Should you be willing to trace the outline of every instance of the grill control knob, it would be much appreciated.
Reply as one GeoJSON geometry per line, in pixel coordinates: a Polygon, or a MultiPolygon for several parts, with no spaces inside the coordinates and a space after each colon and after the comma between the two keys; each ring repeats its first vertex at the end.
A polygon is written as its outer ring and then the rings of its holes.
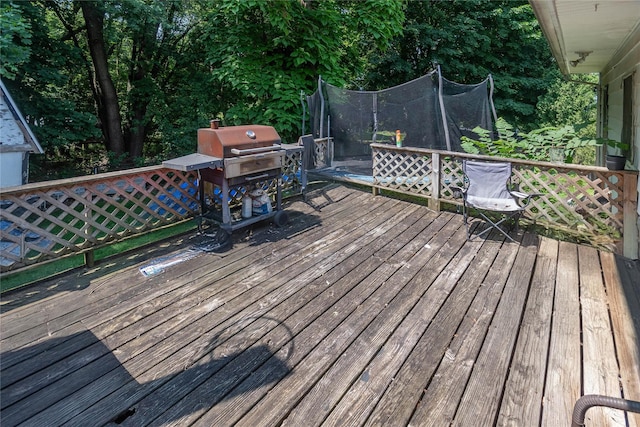
{"type": "Polygon", "coordinates": [[[246,134],[250,139],[256,139],[256,135],[254,131],[250,130],[248,130],[247,129],[246,134]]]}

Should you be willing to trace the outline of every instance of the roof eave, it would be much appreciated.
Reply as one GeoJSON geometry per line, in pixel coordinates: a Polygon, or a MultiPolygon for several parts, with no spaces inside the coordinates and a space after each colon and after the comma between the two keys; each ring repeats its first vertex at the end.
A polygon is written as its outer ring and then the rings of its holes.
{"type": "Polygon", "coordinates": [[[549,44],[551,50],[563,75],[570,75],[570,69],[567,54],[563,50],[564,43],[560,24],[554,1],[544,0],[528,0],[538,21],[542,31],[549,44]]]}
{"type": "Polygon", "coordinates": [[[44,151],[33,133],[21,113],[1,79],[0,80],[0,89],[3,95],[7,100],[10,106],[10,108],[14,116],[19,123],[25,135],[25,139],[32,149],[31,151],[38,154],[43,154],[44,151]]]}

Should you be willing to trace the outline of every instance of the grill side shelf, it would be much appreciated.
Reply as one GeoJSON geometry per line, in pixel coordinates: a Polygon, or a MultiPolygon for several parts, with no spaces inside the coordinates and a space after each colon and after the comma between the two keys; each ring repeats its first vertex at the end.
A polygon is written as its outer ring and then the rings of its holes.
{"type": "Polygon", "coordinates": [[[208,168],[219,168],[223,166],[223,159],[202,154],[197,153],[193,153],[188,155],[168,160],[162,162],[163,167],[165,167],[182,171],[190,171],[208,168]]]}

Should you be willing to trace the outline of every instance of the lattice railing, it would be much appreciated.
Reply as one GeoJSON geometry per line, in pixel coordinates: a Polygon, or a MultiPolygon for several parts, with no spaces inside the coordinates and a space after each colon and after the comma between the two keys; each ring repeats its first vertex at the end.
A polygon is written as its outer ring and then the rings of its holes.
{"type": "Polygon", "coordinates": [[[314,140],[315,162],[314,166],[319,169],[330,166],[331,162],[332,154],[332,138],[316,138],[314,140]]]}
{"type": "Polygon", "coordinates": [[[1,195],[2,209],[0,219],[1,246],[0,251],[0,265],[3,271],[88,249],[105,243],[175,222],[191,216],[197,207],[195,173],[181,173],[158,167],[137,169],[126,173],[117,172],[72,179],[52,181],[40,184],[31,184],[3,191],[1,195]]]}
{"type": "MultiPolygon", "coordinates": [[[[195,215],[200,210],[196,172],[181,172],[157,166],[26,185],[2,190],[0,194],[0,271],[8,271],[66,255],[86,251],[120,239],[184,220],[195,215]]],[[[283,168],[282,188],[286,194],[299,192],[302,160],[302,147],[288,148],[283,168]]],[[[264,183],[269,192],[275,192],[277,182],[264,183]]]]}
{"type": "Polygon", "coordinates": [[[398,148],[392,145],[372,144],[373,168],[373,187],[378,190],[383,189],[427,198],[431,207],[439,209],[441,201],[457,205],[463,204],[452,187],[463,185],[462,158],[511,161],[513,167],[512,184],[522,192],[542,194],[532,200],[526,211],[526,217],[535,223],[574,232],[599,241],[608,241],[614,244],[622,239],[629,240],[623,247],[637,247],[637,231],[634,236],[637,204],[637,171],[612,171],[605,168],[496,158],[415,148],[398,148]]]}

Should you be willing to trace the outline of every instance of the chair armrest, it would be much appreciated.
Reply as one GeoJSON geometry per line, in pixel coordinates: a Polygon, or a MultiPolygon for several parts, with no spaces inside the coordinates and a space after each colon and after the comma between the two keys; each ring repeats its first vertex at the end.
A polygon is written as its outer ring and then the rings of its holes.
{"type": "Polygon", "coordinates": [[[534,193],[530,194],[524,193],[517,191],[510,191],[510,194],[515,197],[521,199],[529,199],[533,197],[538,197],[543,195],[543,193],[534,193]]]}
{"type": "Polygon", "coordinates": [[[525,208],[527,207],[533,197],[538,197],[544,195],[541,193],[534,193],[530,194],[524,193],[517,191],[510,191],[510,194],[514,197],[519,199],[519,202],[522,207],[525,208]]]}
{"type": "Polygon", "coordinates": [[[528,194],[517,191],[510,191],[510,194],[515,197],[521,199],[526,199],[530,197],[530,195],[528,194]]]}

